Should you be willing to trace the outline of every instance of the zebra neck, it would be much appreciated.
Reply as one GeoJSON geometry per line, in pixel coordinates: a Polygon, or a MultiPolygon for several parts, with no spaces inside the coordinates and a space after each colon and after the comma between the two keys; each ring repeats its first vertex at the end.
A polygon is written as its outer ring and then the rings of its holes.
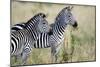
{"type": "Polygon", "coordinates": [[[31,29],[34,28],[36,28],[38,23],[39,22],[38,17],[34,17],[30,19],[26,24],[27,27],[31,27],[31,29]]]}
{"type": "Polygon", "coordinates": [[[53,31],[53,35],[61,39],[63,37],[65,30],[66,26],[55,25],[53,31]]]}
{"type": "Polygon", "coordinates": [[[29,21],[28,21],[26,25],[26,29],[30,29],[33,30],[31,29],[35,30],[36,29],[36,25],[37,25],[35,21],[31,20],[29,21]]]}

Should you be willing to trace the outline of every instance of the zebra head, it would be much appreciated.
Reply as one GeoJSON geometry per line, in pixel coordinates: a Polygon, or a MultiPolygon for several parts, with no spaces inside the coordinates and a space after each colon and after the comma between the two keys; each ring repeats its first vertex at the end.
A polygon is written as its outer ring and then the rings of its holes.
{"type": "Polygon", "coordinates": [[[40,22],[37,27],[38,31],[42,33],[48,33],[49,32],[51,28],[50,25],[49,25],[47,20],[42,18],[40,21],[40,22]]]}
{"type": "Polygon", "coordinates": [[[45,33],[49,32],[50,28],[50,27],[46,19],[46,15],[43,13],[39,13],[35,15],[27,22],[27,24],[25,25],[30,26],[31,26],[31,30],[33,28],[35,30],[39,31],[41,33],[45,33]]]}
{"type": "Polygon", "coordinates": [[[38,17],[39,21],[37,25],[37,30],[41,33],[48,33],[50,31],[51,27],[49,25],[47,20],[46,19],[47,16],[43,13],[38,13],[38,14],[34,16],[39,17],[39,19],[38,17]]]}
{"type": "Polygon", "coordinates": [[[67,25],[68,24],[74,26],[72,27],[77,27],[78,25],[76,20],[71,12],[73,7],[69,6],[64,8],[63,8],[61,12],[60,12],[58,16],[60,18],[55,18],[61,22],[60,24],[63,25],[67,25]]]}

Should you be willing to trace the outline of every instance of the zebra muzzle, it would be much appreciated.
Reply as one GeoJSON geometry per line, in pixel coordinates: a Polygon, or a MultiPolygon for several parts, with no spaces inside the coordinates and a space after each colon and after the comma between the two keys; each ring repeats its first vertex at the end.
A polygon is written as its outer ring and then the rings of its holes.
{"type": "Polygon", "coordinates": [[[76,20],[73,26],[75,29],[78,25],[77,22],[76,20]]]}

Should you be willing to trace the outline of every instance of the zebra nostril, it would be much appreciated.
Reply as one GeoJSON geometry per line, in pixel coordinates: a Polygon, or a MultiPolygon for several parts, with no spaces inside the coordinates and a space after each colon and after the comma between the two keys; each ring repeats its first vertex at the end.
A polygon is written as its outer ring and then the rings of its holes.
{"type": "Polygon", "coordinates": [[[76,20],[73,26],[74,27],[76,28],[78,25],[76,20]]]}

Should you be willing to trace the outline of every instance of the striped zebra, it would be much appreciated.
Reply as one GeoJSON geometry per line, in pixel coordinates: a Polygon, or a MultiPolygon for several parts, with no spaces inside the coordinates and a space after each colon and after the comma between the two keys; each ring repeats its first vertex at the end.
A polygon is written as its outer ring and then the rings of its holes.
{"type": "MultiPolygon", "coordinates": [[[[25,64],[28,56],[29,56],[30,52],[31,52],[32,48],[36,47],[34,44],[38,39],[39,38],[43,36],[40,36],[41,33],[47,33],[48,33],[50,29],[50,25],[49,27],[48,23],[45,18],[46,16],[46,15],[42,13],[38,13],[40,14],[37,14],[26,23],[25,24],[25,28],[21,27],[23,28],[16,30],[12,32],[11,31],[11,56],[15,56],[19,58],[21,55],[22,59],[22,63],[25,64]]],[[[46,36],[44,36],[46,35],[44,34],[43,38],[44,37],[48,37],[46,36]]],[[[13,27],[11,30],[12,31],[13,27]]]]}
{"type": "Polygon", "coordinates": [[[57,56],[59,55],[57,55],[60,49],[61,43],[63,41],[64,37],[65,30],[67,26],[67,25],[71,25],[75,28],[76,28],[78,24],[77,23],[77,22],[71,12],[71,11],[73,7],[69,6],[64,8],[59,12],[59,13],[55,20],[55,23],[51,25],[52,27],[52,35],[49,36],[49,44],[51,48],[51,52],[52,62],[56,62],[57,60],[57,56]]]}
{"type": "Polygon", "coordinates": [[[46,48],[51,47],[51,52],[52,62],[58,61],[57,60],[57,55],[60,49],[60,43],[63,41],[64,37],[65,30],[67,26],[67,25],[71,25],[76,28],[78,24],[77,23],[77,22],[73,16],[71,12],[72,8],[73,7],[68,6],[68,7],[63,8],[59,13],[55,20],[55,23],[51,24],[52,29],[50,32],[49,30],[49,34],[45,33],[41,33],[39,36],[38,40],[34,43],[34,48],[46,48]]]}
{"type": "MultiPolygon", "coordinates": [[[[49,32],[49,28],[50,26],[48,26],[48,23],[46,23],[45,22],[43,23],[42,21],[41,23],[38,23],[38,27],[36,26],[37,25],[37,22],[35,20],[38,20],[34,17],[39,16],[44,18],[46,17],[46,15],[42,13],[39,13],[30,19],[28,22],[25,23],[25,22],[23,22],[19,24],[16,24],[11,27],[11,32],[18,31],[19,30],[25,29],[25,27],[28,27],[29,25],[31,25],[31,22],[34,27],[34,29],[39,31],[40,30],[40,32],[49,32]],[[39,27],[45,28],[44,29],[41,29],[39,27]],[[47,24],[47,27],[46,24],[47,24]],[[42,26],[41,25],[42,25],[42,26]],[[44,25],[44,26],[43,26],[44,25]],[[39,28],[39,29],[38,28],[39,28]],[[46,28],[47,28],[47,29],[46,28]]],[[[47,22],[47,21],[46,21],[47,22]]]]}

